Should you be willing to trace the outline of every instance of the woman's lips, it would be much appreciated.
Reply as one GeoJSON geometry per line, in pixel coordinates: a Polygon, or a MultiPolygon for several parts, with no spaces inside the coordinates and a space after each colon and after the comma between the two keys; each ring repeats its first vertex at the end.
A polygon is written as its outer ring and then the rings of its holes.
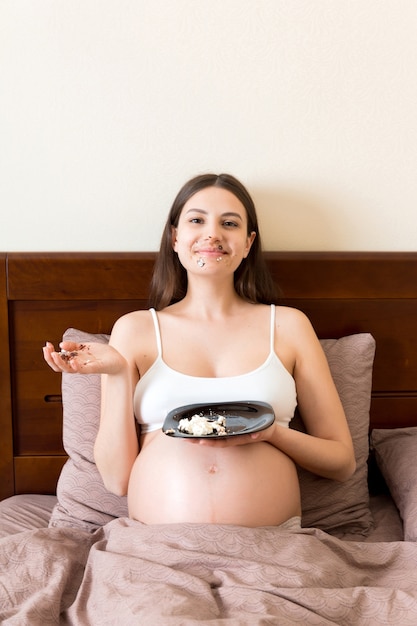
{"type": "Polygon", "coordinates": [[[214,248],[204,249],[200,249],[195,252],[198,256],[197,261],[197,265],[202,268],[205,266],[207,259],[214,259],[218,262],[222,261],[225,253],[222,246],[212,249],[214,248]]]}
{"type": "Polygon", "coordinates": [[[216,249],[211,248],[209,249],[198,249],[195,253],[202,255],[215,255],[217,256],[222,255],[227,253],[222,249],[224,248],[214,248],[216,249]]]}

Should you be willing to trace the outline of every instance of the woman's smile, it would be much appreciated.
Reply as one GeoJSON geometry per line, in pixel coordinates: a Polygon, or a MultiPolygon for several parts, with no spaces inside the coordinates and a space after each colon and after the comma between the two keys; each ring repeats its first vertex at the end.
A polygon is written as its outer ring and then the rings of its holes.
{"type": "Polygon", "coordinates": [[[185,203],[179,220],[178,227],[173,230],[173,247],[177,252],[182,263],[187,268],[187,258],[206,270],[208,266],[224,265],[227,258],[227,265],[235,271],[243,258],[247,257],[254,235],[247,234],[247,218],[245,208],[242,204],[233,194],[226,190],[211,187],[198,192],[185,203]]]}

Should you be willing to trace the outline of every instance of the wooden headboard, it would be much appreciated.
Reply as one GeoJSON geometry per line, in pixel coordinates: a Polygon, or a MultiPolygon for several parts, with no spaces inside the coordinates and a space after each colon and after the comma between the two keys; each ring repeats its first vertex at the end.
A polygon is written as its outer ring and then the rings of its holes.
{"type": "MultiPolygon", "coordinates": [[[[16,493],[53,493],[60,470],[66,457],[62,445],[62,410],[60,394],[60,378],[44,364],[41,349],[47,339],[58,344],[64,330],[71,326],[91,332],[110,332],[114,321],[123,313],[147,306],[148,286],[155,257],[153,253],[4,253],[0,257],[0,474],[0,499],[16,493]]],[[[310,318],[320,338],[335,338],[359,332],[372,332],[377,344],[374,372],[370,427],[398,427],[417,424],[417,253],[374,253],[268,252],[266,257],[275,279],[282,289],[285,303],[303,310],[310,318]]]]}

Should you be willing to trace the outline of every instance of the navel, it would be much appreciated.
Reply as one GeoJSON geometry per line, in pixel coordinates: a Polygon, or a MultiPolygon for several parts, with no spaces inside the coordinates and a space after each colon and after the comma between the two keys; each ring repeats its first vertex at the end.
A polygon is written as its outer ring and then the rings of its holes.
{"type": "Polygon", "coordinates": [[[218,466],[215,464],[213,464],[209,466],[208,471],[209,474],[213,474],[217,473],[218,469],[218,466]]]}

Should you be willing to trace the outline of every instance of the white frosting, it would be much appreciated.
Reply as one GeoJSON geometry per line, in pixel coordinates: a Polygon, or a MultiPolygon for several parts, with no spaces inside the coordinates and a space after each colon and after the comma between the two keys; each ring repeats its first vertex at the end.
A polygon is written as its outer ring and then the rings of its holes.
{"type": "Polygon", "coordinates": [[[184,418],[179,421],[178,430],[199,437],[214,434],[221,435],[225,435],[227,434],[225,426],[226,421],[224,417],[218,416],[215,422],[212,417],[209,418],[196,414],[189,418],[184,418]]]}

